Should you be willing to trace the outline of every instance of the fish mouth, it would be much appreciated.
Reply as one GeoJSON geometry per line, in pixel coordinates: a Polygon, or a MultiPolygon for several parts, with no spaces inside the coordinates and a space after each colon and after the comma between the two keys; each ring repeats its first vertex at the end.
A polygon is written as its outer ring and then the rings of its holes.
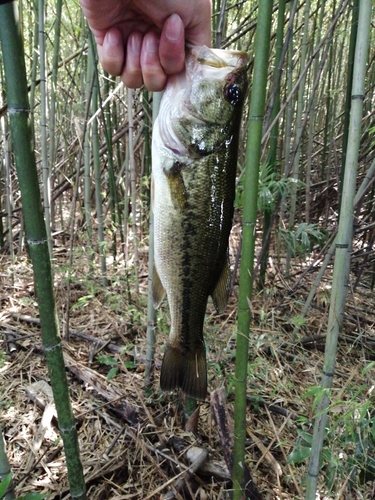
{"type": "Polygon", "coordinates": [[[243,67],[246,65],[248,57],[247,53],[243,51],[210,48],[206,46],[197,47],[191,46],[186,46],[199,64],[217,69],[224,68],[228,68],[238,69],[243,67]]]}
{"type": "MultiPolygon", "coordinates": [[[[214,85],[223,85],[223,90],[229,79],[233,84],[239,78],[238,82],[242,86],[243,75],[247,61],[247,54],[243,51],[212,49],[206,46],[187,46],[186,66],[183,71],[169,78],[168,85],[164,95],[164,105],[161,111],[164,115],[164,119],[159,119],[160,133],[164,142],[164,149],[173,155],[181,158],[182,163],[190,155],[196,153],[200,156],[205,153],[209,154],[203,139],[199,142],[198,131],[195,135],[195,148],[193,152],[188,148],[180,135],[175,132],[173,125],[175,120],[185,120],[189,126],[200,128],[201,127],[216,125],[216,117],[205,114],[200,110],[192,100],[191,91],[195,80],[208,81],[214,85]]],[[[233,117],[228,117],[228,121],[221,120],[223,138],[219,140],[214,149],[209,148],[210,153],[219,150],[226,142],[226,133],[230,126],[233,117]]]]}

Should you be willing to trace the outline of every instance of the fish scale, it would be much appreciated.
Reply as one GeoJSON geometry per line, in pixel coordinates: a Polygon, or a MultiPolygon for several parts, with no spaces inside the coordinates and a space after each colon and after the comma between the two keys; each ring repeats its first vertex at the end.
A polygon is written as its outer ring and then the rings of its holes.
{"type": "Polygon", "coordinates": [[[242,52],[193,47],[187,51],[185,72],[170,79],[163,97],[153,132],[152,167],[152,188],[153,196],[155,260],[153,282],[153,303],[158,306],[166,293],[170,310],[171,326],[168,342],[162,365],[160,382],[162,390],[172,390],[179,387],[188,395],[200,399],[205,399],[207,392],[206,352],[203,335],[203,329],[208,297],[211,296],[217,310],[222,313],[228,300],[230,276],[228,261],[228,239],[232,224],[239,130],[241,118],[242,105],[246,92],[247,82],[245,70],[246,55],[242,52]]]}

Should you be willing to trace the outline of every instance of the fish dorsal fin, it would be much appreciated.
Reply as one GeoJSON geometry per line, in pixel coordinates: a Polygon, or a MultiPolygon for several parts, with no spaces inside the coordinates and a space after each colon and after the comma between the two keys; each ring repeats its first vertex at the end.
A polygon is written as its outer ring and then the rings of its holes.
{"type": "Polygon", "coordinates": [[[213,302],[218,313],[222,313],[225,309],[229,298],[230,278],[231,276],[229,266],[229,258],[227,257],[222,268],[220,275],[217,282],[214,290],[212,294],[211,294],[213,302]]]}
{"type": "Polygon", "coordinates": [[[163,299],[165,295],[165,290],[162,284],[158,273],[154,262],[153,270],[152,285],[152,294],[153,304],[156,309],[159,306],[163,299]]]}

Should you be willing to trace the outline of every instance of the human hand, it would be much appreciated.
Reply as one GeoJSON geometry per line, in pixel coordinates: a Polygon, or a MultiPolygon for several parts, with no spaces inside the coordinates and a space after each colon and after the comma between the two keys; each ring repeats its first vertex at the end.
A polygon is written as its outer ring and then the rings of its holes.
{"type": "Polygon", "coordinates": [[[211,0],[79,0],[97,44],[99,59],[104,69],[113,76],[120,76],[125,86],[132,88],[142,87],[143,82],[150,91],[161,91],[165,86],[168,75],[175,74],[183,70],[185,61],[185,43],[211,46],[211,0]]]}

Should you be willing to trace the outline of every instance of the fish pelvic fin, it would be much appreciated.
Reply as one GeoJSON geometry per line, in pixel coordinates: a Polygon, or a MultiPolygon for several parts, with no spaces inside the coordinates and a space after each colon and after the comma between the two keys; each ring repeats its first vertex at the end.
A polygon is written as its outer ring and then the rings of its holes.
{"type": "Polygon", "coordinates": [[[231,275],[229,265],[229,258],[227,257],[224,264],[217,282],[214,290],[212,294],[211,294],[214,305],[218,313],[222,313],[225,309],[229,298],[230,290],[230,281],[231,275]]]}
{"type": "Polygon", "coordinates": [[[207,375],[206,356],[204,344],[199,349],[193,351],[189,351],[179,346],[168,345],[162,364],[161,370],[160,383],[161,389],[165,391],[171,391],[177,388],[181,388],[184,393],[189,396],[199,400],[205,400],[207,393],[207,375]]]}
{"type": "Polygon", "coordinates": [[[159,306],[163,299],[165,295],[165,290],[162,284],[158,273],[154,262],[153,270],[152,283],[152,298],[154,307],[156,308],[159,306]]]}

